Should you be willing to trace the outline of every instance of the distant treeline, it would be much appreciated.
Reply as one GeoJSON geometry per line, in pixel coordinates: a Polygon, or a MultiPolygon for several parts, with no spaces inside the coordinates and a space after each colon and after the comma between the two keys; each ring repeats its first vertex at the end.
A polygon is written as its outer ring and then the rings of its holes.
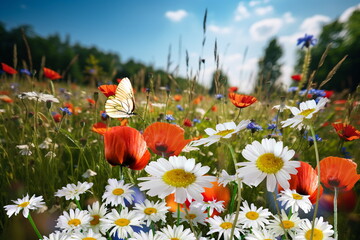
{"type": "Polygon", "coordinates": [[[129,77],[136,78],[134,86],[138,88],[145,87],[150,87],[150,79],[153,79],[155,85],[170,86],[174,88],[183,89],[187,87],[188,82],[181,78],[170,76],[165,72],[132,60],[125,62],[121,62],[120,56],[116,53],[100,51],[96,46],[88,47],[83,46],[79,43],[71,44],[69,35],[63,41],[57,33],[44,37],[37,35],[31,26],[26,25],[7,30],[4,24],[0,22],[0,62],[3,62],[17,69],[28,69],[37,77],[41,77],[39,73],[44,66],[60,73],[63,77],[62,81],[72,82],[85,85],[90,84],[94,86],[111,82],[116,83],[116,78],[129,77]]]}

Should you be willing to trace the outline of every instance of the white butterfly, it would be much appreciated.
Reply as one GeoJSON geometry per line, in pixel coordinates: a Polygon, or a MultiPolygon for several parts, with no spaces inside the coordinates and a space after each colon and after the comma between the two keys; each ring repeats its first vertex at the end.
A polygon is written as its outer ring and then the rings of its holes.
{"type": "Polygon", "coordinates": [[[128,118],[136,114],[134,113],[133,113],[135,109],[135,102],[133,90],[130,80],[127,78],[123,78],[117,86],[115,95],[108,98],[105,104],[105,110],[107,115],[112,118],[128,118]]]}

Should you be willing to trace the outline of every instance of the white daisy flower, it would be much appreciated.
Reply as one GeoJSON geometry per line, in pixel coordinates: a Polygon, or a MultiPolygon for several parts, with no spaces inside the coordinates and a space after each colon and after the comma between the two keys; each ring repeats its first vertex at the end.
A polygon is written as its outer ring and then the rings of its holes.
{"type": "Polygon", "coordinates": [[[158,233],[153,234],[153,231],[150,230],[150,231],[146,233],[142,231],[141,231],[138,233],[134,233],[133,237],[129,238],[129,240],[164,240],[165,238],[160,236],[158,233]]]}
{"type": "Polygon", "coordinates": [[[68,240],[69,236],[66,232],[55,231],[54,233],[49,234],[48,238],[47,236],[43,236],[43,240],[68,240]]]}
{"type": "Polygon", "coordinates": [[[229,122],[218,124],[216,126],[216,130],[209,128],[205,129],[205,131],[208,136],[207,138],[203,138],[195,141],[193,141],[192,146],[201,146],[199,145],[209,146],[214,143],[220,141],[221,138],[229,139],[232,135],[240,131],[241,130],[245,129],[250,122],[250,120],[243,120],[237,125],[233,122],[229,122]]]}
{"type": "Polygon", "coordinates": [[[87,169],[85,173],[83,174],[82,175],[83,178],[89,178],[97,175],[98,174],[94,171],[90,169],[87,169]]]}
{"type": "Polygon", "coordinates": [[[45,154],[46,159],[47,158],[50,158],[51,159],[56,157],[56,154],[54,152],[50,151],[49,152],[45,154]]]}
{"type": "Polygon", "coordinates": [[[184,203],[187,198],[190,201],[194,200],[202,201],[203,197],[201,193],[205,191],[204,188],[208,188],[212,187],[212,182],[216,182],[216,177],[212,176],[203,176],[211,169],[207,166],[202,167],[200,163],[196,164],[194,159],[188,159],[183,156],[172,156],[167,160],[160,157],[156,162],[152,161],[145,169],[146,172],[152,176],[148,177],[137,178],[143,182],[139,183],[140,191],[148,190],[147,194],[151,196],[157,196],[162,199],[171,194],[171,193],[175,193],[175,202],[180,203],[184,203]]]}
{"type": "Polygon", "coordinates": [[[326,103],[329,102],[329,98],[321,98],[317,104],[314,100],[310,100],[305,102],[301,102],[299,108],[295,107],[291,107],[290,109],[294,117],[293,117],[281,122],[283,128],[289,126],[293,128],[296,127],[299,129],[305,124],[313,118],[315,114],[325,107],[326,103]]]}
{"type": "MultiPolygon", "coordinates": [[[[180,222],[191,222],[194,226],[198,226],[198,224],[206,225],[205,224],[205,220],[208,216],[207,215],[200,207],[196,207],[194,204],[190,204],[189,209],[187,209],[187,215],[184,209],[181,209],[180,214],[180,222]]],[[[177,212],[174,212],[173,215],[174,218],[177,218],[177,212]]]]}
{"type": "Polygon", "coordinates": [[[72,234],[72,236],[67,240],[105,240],[107,239],[100,234],[101,233],[93,232],[92,228],[91,230],[90,228],[88,232],[84,231],[85,232],[79,232],[72,234]]]}
{"type": "Polygon", "coordinates": [[[23,145],[17,145],[16,148],[20,149],[19,154],[24,156],[28,156],[32,155],[32,151],[30,150],[30,146],[25,144],[23,145]]]}
{"type": "Polygon", "coordinates": [[[221,186],[221,185],[225,187],[227,185],[231,182],[234,181],[236,181],[236,175],[229,175],[226,170],[223,169],[219,176],[218,181],[219,185],[221,186]]]}
{"type": "Polygon", "coordinates": [[[303,221],[298,217],[298,213],[297,212],[293,212],[293,214],[289,217],[283,209],[281,211],[281,218],[277,215],[275,215],[273,220],[270,220],[270,224],[268,226],[267,224],[267,229],[273,234],[276,236],[280,236],[285,234],[283,229],[289,234],[292,239],[294,239],[295,234],[298,229],[299,224],[303,221]]]}
{"type": "Polygon", "coordinates": [[[99,232],[101,228],[101,225],[100,218],[102,218],[106,215],[107,211],[105,204],[102,204],[100,207],[100,203],[97,201],[92,204],[93,205],[88,205],[88,210],[89,214],[91,217],[90,224],[90,228],[95,232],[99,232]]]}
{"type": "Polygon", "coordinates": [[[283,110],[291,109],[291,106],[286,105],[284,104],[280,104],[282,105],[277,105],[273,106],[272,110],[273,109],[275,109],[280,111],[281,112],[285,111],[283,110]]]}
{"type": "Polygon", "coordinates": [[[263,207],[257,208],[252,202],[250,208],[247,201],[243,201],[243,206],[240,208],[241,210],[239,214],[239,222],[243,224],[243,228],[252,228],[252,229],[261,227],[264,228],[265,224],[269,224],[269,222],[268,217],[272,215],[268,210],[269,209],[263,209],[263,207]]]}
{"type": "Polygon", "coordinates": [[[164,201],[158,201],[155,203],[146,199],[144,202],[140,203],[135,203],[134,211],[138,214],[143,216],[143,220],[145,221],[147,226],[150,226],[151,222],[157,222],[161,220],[161,221],[166,222],[166,214],[168,211],[169,207],[166,206],[166,202],[164,201]]]}
{"type": "Polygon", "coordinates": [[[208,215],[211,216],[215,210],[220,213],[224,211],[225,210],[224,205],[224,201],[221,201],[213,200],[211,201],[206,201],[208,202],[202,201],[196,201],[191,203],[192,206],[199,208],[203,211],[207,211],[208,215]]]}
{"type": "Polygon", "coordinates": [[[57,98],[50,94],[39,93],[35,92],[24,92],[17,96],[21,99],[25,99],[34,100],[41,102],[45,102],[49,101],[57,103],[59,103],[59,100],[57,98]]]}
{"type": "Polygon", "coordinates": [[[69,212],[64,211],[62,216],[61,214],[57,220],[57,223],[56,227],[60,229],[69,233],[72,232],[83,230],[88,228],[90,224],[91,217],[88,212],[89,211],[83,210],[75,209],[70,209],[69,212]]]}
{"type": "MultiPolygon", "coordinates": [[[[323,217],[319,217],[321,218],[316,218],[315,221],[313,233],[313,239],[316,240],[334,240],[331,236],[335,233],[332,229],[332,227],[328,222],[324,222],[323,217]]],[[[299,225],[299,229],[296,236],[295,235],[295,240],[300,240],[309,239],[311,238],[312,230],[312,222],[311,222],[307,219],[303,219],[302,223],[299,225]]]]}
{"type": "MultiPolygon", "coordinates": [[[[207,219],[207,221],[210,225],[210,231],[206,234],[209,235],[214,233],[218,233],[218,238],[219,240],[223,234],[224,236],[224,240],[230,240],[231,233],[233,226],[235,218],[235,214],[227,214],[224,218],[224,219],[219,216],[215,216],[211,218],[207,219]]],[[[234,236],[238,239],[240,239],[240,233],[242,233],[242,227],[239,221],[237,221],[234,230],[234,236]]]]}
{"type": "Polygon", "coordinates": [[[273,233],[268,232],[266,229],[252,229],[252,233],[246,236],[245,239],[246,240],[277,240],[273,233]]]}
{"type": "Polygon", "coordinates": [[[37,196],[33,195],[30,199],[28,193],[26,196],[22,198],[18,198],[17,200],[12,200],[12,202],[16,204],[12,205],[8,205],[4,206],[4,208],[7,212],[8,217],[10,218],[14,213],[15,217],[21,210],[22,212],[24,217],[27,218],[29,214],[30,210],[36,210],[42,208],[45,204],[42,196],[35,197],[37,196]]]}
{"type": "Polygon", "coordinates": [[[198,147],[194,147],[193,145],[193,141],[191,142],[189,142],[182,150],[182,152],[187,152],[196,151],[200,149],[198,147]]]}
{"type": "Polygon", "coordinates": [[[199,115],[203,116],[207,113],[206,112],[204,109],[200,108],[197,108],[196,107],[195,112],[201,114],[199,115]]]}
{"type": "Polygon", "coordinates": [[[278,194],[281,196],[276,199],[281,202],[281,206],[285,205],[285,209],[287,209],[291,207],[291,211],[294,213],[299,211],[299,208],[303,210],[305,214],[306,213],[309,213],[312,208],[312,204],[310,200],[309,199],[310,195],[302,195],[297,193],[296,190],[287,189],[278,194]]]}
{"type": "Polygon", "coordinates": [[[162,103],[151,103],[151,106],[159,108],[162,108],[166,106],[166,104],[162,103]]]}
{"type": "Polygon", "coordinates": [[[159,231],[159,236],[163,238],[165,240],[170,240],[174,239],[179,240],[196,240],[196,238],[194,234],[192,233],[190,229],[184,229],[183,225],[170,227],[172,226],[168,225],[167,226],[167,227],[162,228],[160,232],[159,231]]]}
{"type": "Polygon", "coordinates": [[[243,182],[248,185],[258,186],[266,177],[267,181],[266,184],[268,192],[273,192],[275,189],[278,182],[284,189],[288,189],[290,185],[288,181],[291,177],[290,174],[296,174],[297,172],[296,168],[300,167],[300,162],[296,161],[289,161],[294,156],[295,152],[294,150],[289,150],[288,147],[283,147],[283,141],[278,142],[274,139],[262,139],[261,143],[255,140],[252,144],[248,144],[242,152],[243,157],[251,162],[243,162],[236,164],[242,168],[237,169],[238,177],[243,178],[243,182]]]}
{"type": "Polygon", "coordinates": [[[52,141],[51,139],[47,137],[40,145],[39,143],[39,148],[42,149],[49,149],[50,145],[51,147],[52,141]]]}
{"type": "Polygon", "coordinates": [[[125,184],[124,181],[125,180],[108,179],[108,184],[105,189],[107,190],[105,192],[102,197],[103,202],[105,199],[105,204],[110,204],[110,205],[115,207],[119,205],[119,204],[125,206],[125,201],[123,200],[127,200],[130,204],[134,201],[134,196],[133,196],[135,192],[130,188],[134,185],[130,184],[125,184]]]}
{"type": "Polygon", "coordinates": [[[137,213],[133,211],[129,211],[126,207],[121,210],[121,213],[119,213],[114,209],[103,218],[100,219],[101,225],[102,227],[101,232],[106,232],[111,229],[112,230],[108,233],[112,236],[116,236],[119,238],[127,238],[132,236],[134,232],[132,226],[140,226],[143,222],[141,221],[142,217],[141,215],[137,215],[137,213]]]}
{"type": "Polygon", "coordinates": [[[84,183],[78,182],[78,184],[77,185],[73,184],[67,184],[65,188],[64,186],[63,188],[58,190],[55,194],[55,196],[60,197],[65,197],[66,201],[67,200],[73,199],[80,200],[80,195],[88,191],[93,185],[93,183],[83,182],[84,183]]]}

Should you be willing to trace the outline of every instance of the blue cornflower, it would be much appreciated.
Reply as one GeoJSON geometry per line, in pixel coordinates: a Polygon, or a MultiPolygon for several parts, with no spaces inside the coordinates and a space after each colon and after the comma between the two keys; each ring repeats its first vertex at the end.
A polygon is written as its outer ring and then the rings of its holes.
{"type": "Polygon", "coordinates": [[[27,69],[20,69],[20,73],[23,74],[30,76],[31,76],[31,72],[27,69]]]}
{"type": "Polygon", "coordinates": [[[180,105],[178,105],[176,106],[179,111],[184,111],[183,107],[180,105]]]}
{"type": "Polygon", "coordinates": [[[346,147],[342,147],[341,150],[340,150],[344,157],[345,158],[350,159],[353,157],[349,154],[351,153],[346,151],[346,147]]]}
{"type": "Polygon", "coordinates": [[[194,118],[193,121],[195,123],[201,123],[201,120],[196,118],[194,118]]]}
{"type": "Polygon", "coordinates": [[[61,112],[62,110],[63,115],[69,114],[67,115],[72,115],[72,112],[66,107],[62,108],[60,107],[61,112]]]}
{"type": "Polygon", "coordinates": [[[263,128],[259,125],[256,123],[252,121],[247,125],[247,129],[250,129],[252,132],[253,133],[257,131],[263,130],[263,128]]]}
{"type": "Polygon", "coordinates": [[[296,92],[298,89],[298,87],[290,87],[288,90],[288,92],[296,92]]]}
{"type": "Polygon", "coordinates": [[[109,117],[106,112],[102,112],[101,114],[101,118],[104,119],[108,119],[109,117]]]}
{"type": "Polygon", "coordinates": [[[219,100],[225,97],[223,96],[225,95],[220,94],[216,94],[215,97],[218,101],[219,100]]]}
{"type": "Polygon", "coordinates": [[[313,35],[309,35],[305,34],[305,36],[301,38],[300,37],[297,41],[297,45],[303,44],[301,48],[305,47],[309,48],[311,44],[312,45],[314,46],[317,42],[317,38],[316,40],[313,35]]]}
{"type": "Polygon", "coordinates": [[[268,125],[267,129],[272,130],[277,128],[277,125],[275,124],[268,124],[268,125]]]}
{"type": "Polygon", "coordinates": [[[165,120],[170,121],[174,121],[175,119],[172,115],[168,114],[165,116],[165,120]]]}
{"type": "MultiPolygon", "coordinates": [[[[316,134],[315,137],[317,142],[321,142],[322,140],[321,136],[320,138],[318,134],[316,134]]],[[[307,139],[308,141],[312,143],[313,141],[313,137],[312,136],[308,136],[307,139]]]]}

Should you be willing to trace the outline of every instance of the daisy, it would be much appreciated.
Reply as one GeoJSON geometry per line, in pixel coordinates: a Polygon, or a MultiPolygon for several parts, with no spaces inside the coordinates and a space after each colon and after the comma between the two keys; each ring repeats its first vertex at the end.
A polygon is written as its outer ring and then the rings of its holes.
{"type": "Polygon", "coordinates": [[[159,234],[160,237],[165,240],[170,240],[174,239],[179,240],[196,240],[196,238],[194,234],[189,230],[191,229],[184,229],[183,225],[171,227],[170,225],[167,225],[167,227],[162,228],[159,234]]]}
{"type": "Polygon", "coordinates": [[[146,233],[142,231],[138,232],[140,233],[134,233],[133,237],[129,238],[129,240],[164,240],[164,237],[162,237],[157,233],[154,234],[153,231],[150,231],[146,233]]]}
{"type": "Polygon", "coordinates": [[[263,207],[258,208],[252,203],[250,207],[249,206],[247,202],[248,201],[243,201],[243,206],[240,208],[241,210],[239,214],[239,222],[243,224],[243,228],[248,228],[252,227],[252,229],[261,227],[264,228],[265,224],[269,224],[269,220],[267,218],[272,215],[268,210],[269,209],[263,209],[263,207]]]}
{"type": "Polygon", "coordinates": [[[100,207],[100,203],[97,201],[92,204],[93,205],[88,205],[88,212],[92,219],[90,221],[90,228],[95,232],[99,232],[101,228],[100,219],[101,218],[102,218],[105,216],[107,212],[107,207],[106,209],[105,204],[102,204],[100,207]]]}
{"type": "Polygon", "coordinates": [[[243,120],[237,125],[233,122],[229,122],[218,124],[216,126],[216,130],[209,128],[205,129],[206,134],[209,135],[207,138],[203,138],[195,141],[194,140],[192,146],[198,146],[200,145],[209,146],[214,143],[219,141],[223,138],[228,139],[234,134],[240,131],[241,130],[245,129],[250,122],[250,120],[243,120]]]}
{"type": "Polygon", "coordinates": [[[124,180],[117,181],[116,179],[108,179],[108,184],[105,189],[107,190],[105,192],[102,197],[103,202],[105,199],[105,204],[109,204],[112,206],[125,205],[125,200],[131,204],[134,200],[134,190],[130,189],[133,185],[131,184],[126,184],[125,185],[124,180]]]}
{"type": "Polygon", "coordinates": [[[248,185],[258,186],[266,177],[267,181],[266,185],[269,192],[274,192],[276,185],[278,182],[284,189],[288,189],[290,185],[289,184],[290,174],[296,174],[297,172],[296,168],[300,166],[300,163],[296,161],[289,161],[294,156],[295,152],[294,150],[289,150],[288,147],[283,147],[283,141],[278,142],[274,139],[262,139],[261,143],[255,140],[252,144],[248,144],[242,152],[244,158],[251,162],[243,162],[236,164],[242,168],[237,169],[238,176],[242,178],[244,183],[248,185]]]}
{"type": "Polygon", "coordinates": [[[16,204],[12,205],[8,205],[4,206],[4,208],[7,212],[9,219],[14,213],[15,217],[20,211],[23,211],[23,217],[28,218],[30,209],[31,210],[36,210],[41,208],[46,204],[43,202],[43,198],[42,196],[36,197],[34,194],[30,199],[28,193],[26,196],[22,198],[23,199],[19,198],[16,200],[11,200],[16,204]]]}
{"type": "Polygon", "coordinates": [[[32,155],[32,151],[30,150],[30,146],[28,145],[17,145],[16,148],[20,149],[19,154],[24,156],[28,156],[32,155]]]}
{"type": "Polygon", "coordinates": [[[45,142],[42,142],[39,146],[40,149],[49,149],[50,145],[51,147],[52,141],[51,139],[47,137],[44,141],[45,142]]]}
{"type": "Polygon", "coordinates": [[[246,236],[245,239],[246,240],[277,240],[274,234],[273,234],[269,232],[265,229],[260,230],[258,229],[252,229],[252,233],[246,236]]]}
{"type": "Polygon", "coordinates": [[[287,189],[283,191],[281,191],[280,196],[280,197],[276,199],[281,202],[281,206],[285,205],[285,209],[287,209],[291,207],[291,211],[294,213],[299,211],[299,208],[303,210],[305,214],[306,213],[310,212],[311,208],[312,208],[312,204],[309,198],[311,196],[307,195],[303,195],[299,194],[294,190],[287,189]]]}
{"type": "MultiPolygon", "coordinates": [[[[316,218],[315,221],[313,233],[313,239],[316,240],[331,240],[334,238],[330,237],[335,233],[332,229],[332,227],[328,222],[324,222],[323,217],[319,217],[321,218],[316,218]]],[[[295,235],[295,240],[299,240],[310,239],[312,234],[312,223],[307,219],[303,219],[303,222],[299,225],[299,229],[296,236],[295,235]]]]}
{"type": "Polygon", "coordinates": [[[227,185],[231,182],[234,181],[236,181],[236,175],[229,175],[226,170],[223,169],[218,179],[219,184],[221,187],[221,185],[225,187],[227,185]]]}
{"type": "Polygon", "coordinates": [[[58,190],[55,194],[55,196],[60,197],[65,197],[66,200],[75,199],[79,201],[80,199],[80,195],[88,191],[93,185],[93,183],[84,182],[82,183],[78,181],[78,183],[77,185],[73,184],[67,184],[65,188],[64,186],[63,188],[58,190]]]}
{"type": "Polygon", "coordinates": [[[135,203],[134,211],[138,214],[143,216],[143,220],[145,221],[147,226],[150,226],[151,222],[157,222],[161,220],[166,223],[166,214],[168,211],[169,207],[166,206],[166,202],[162,201],[161,202],[157,201],[156,203],[147,199],[144,202],[140,203],[135,203]]]}
{"type": "Polygon", "coordinates": [[[135,226],[141,226],[142,222],[142,220],[141,222],[142,216],[133,211],[129,211],[126,207],[121,210],[121,213],[119,213],[114,209],[103,218],[100,219],[101,224],[102,228],[101,230],[102,232],[106,232],[111,229],[112,230],[108,233],[112,236],[116,236],[119,238],[126,238],[133,235],[134,231],[132,227],[135,226]]]}
{"type": "Polygon", "coordinates": [[[105,236],[104,238],[100,233],[93,232],[92,228],[91,230],[90,228],[88,232],[84,231],[85,232],[78,232],[73,234],[68,240],[106,240],[105,236]]]}
{"type": "Polygon", "coordinates": [[[55,231],[55,232],[50,234],[48,237],[44,236],[43,235],[43,240],[68,240],[69,236],[66,232],[55,231]]]}
{"type": "Polygon", "coordinates": [[[69,212],[64,211],[62,216],[61,214],[57,220],[57,224],[56,227],[59,228],[64,231],[69,233],[72,232],[83,230],[89,227],[91,217],[88,212],[89,211],[83,210],[75,209],[70,209],[69,212]]]}
{"type": "Polygon", "coordinates": [[[210,188],[216,179],[214,176],[203,176],[211,169],[207,166],[202,167],[200,163],[195,164],[195,159],[188,159],[183,156],[175,157],[177,156],[171,156],[168,160],[161,158],[156,161],[152,161],[145,169],[146,172],[152,176],[148,177],[143,177],[138,179],[145,182],[138,183],[141,191],[148,190],[147,194],[151,196],[157,196],[160,198],[164,198],[172,193],[175,193],[175,201],[178,203],[184,203],[187,198],[190,202],[193,199],[201,201],[203,197],[201,193],[205,191],[204,187],[210,188]]]}
{"type": "Polygon", "coordinates": [[[283,128],[289,126],[293,128],[296,127],[300,130],[302,128],[303,124],[311,120],[315,114],[325,107],[326,103],[329,102],[329,98],[320,98],[319,102],[317,103],[316,104],[315,100],[310,100],[305,102],[301,102],[299,108],[295,107],[291,107],[290,110],[294,116],[295,117],[293,117],[281,122],[283,128]]]}
{"type": "Polygon", "coordinates": [[[59,103],[59,100],[57,98],[50,94],[39,93],[35,92],[24,92],[17,96],[21,99],[25,99],[34,100],[41,102],[52,102],[59,103]]]}
{"type": "MultiPolygon", "coordinates": [[[[224,236],[224,240],[230,240],[231,233],[233,226],[235,218],[235,214],[227,214],[224,218],[224,219],[219,216],[215,216],[211,218],[210,217],[207,221],[210,225],[210,231],[206,234],[209,235],[214,233],[218,233],[218,238],[219,240],[223,234],[224,236]]],[[[240,239],[240,233],[242,233],[242,226],[241,226],[239,221],[235,222],[234,235],[237,239],[240,239]]]]}
{"type": "Polygon", "coordinates": [[[273,220],[270,220],[270,224],[268,226],[267,224],[267,229],[273,234],[276,236],[280,236],[285,234],[284,230],[284,228],[287,232],[291,237],[293,239],[295,235],[299,225],[302,221],[301,220],[298,216],[298,212],[293,212],[293,214],[289,217],[283,209],[281,211],[281,218],[277,215],[275,215],[273,220]]]}
{"type": "MultiPolygon", "coordinates": [[[[192,203],[187,210],[187,214],[185,211],[186,210],[181,209],[180,214],[180,222],[191,222],[194,226],[198,226],[198,224],[205,225],[205,219],[207,218],[207,214],[199,207],[198,207],[192,203]]],[[[174,218],[177,218],[177,212],[174,212],[173,215],[174,218]]]]}
{"type": "Polygon", "coordinates": [[[190,204],[197,208],[199,208],[203,211],[207,211],[209,216],[211,216],[215,210],[219,213],[223,212],[225,210],[224,206],[224,202],[226,201],[221,201],[214,200],[210,201],[201,201],[203,202],[197,201],[193,202],[190,204]]]}

